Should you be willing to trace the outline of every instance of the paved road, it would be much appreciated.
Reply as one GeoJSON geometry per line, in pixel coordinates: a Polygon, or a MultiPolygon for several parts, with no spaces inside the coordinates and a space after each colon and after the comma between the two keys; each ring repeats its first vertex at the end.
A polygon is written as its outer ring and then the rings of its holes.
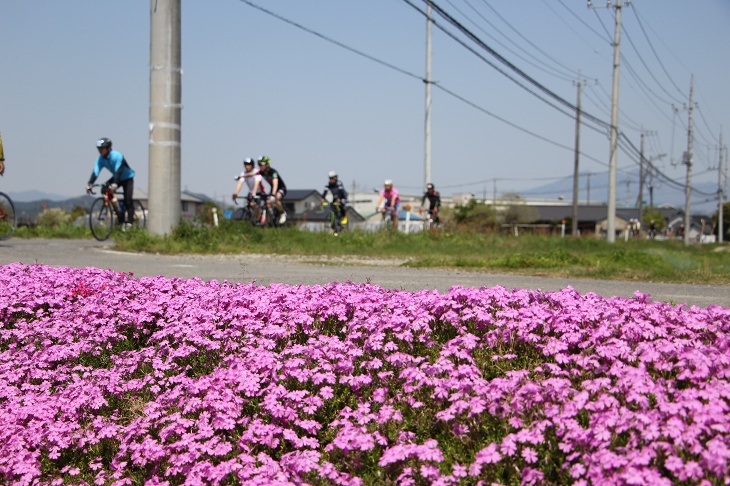
{"type": "Polygon", "coordinates": [[[118,271],[132,272],[136,276],[163,276],[237,282],[255,282],[262,285],[276,283],[314,285],[335,281],[370,282],[386,288],[409,290],[434,289],[443,292],[454,286],[475,287],[500,285],[509,288],[526,288],[554,291],[571,286],[581,293],[594,292],[600,295],[630,297],[636,291],[650,294],[653,300],[705,307],[714,304],[730,308],[730,286],[717,286],[554,278],[531,277],[460,270],[404,268],[393,266],[393,262],[371,260],[354,265],[351,261],[307,262],[282,256],[258,255],[216,255],[212,256],[186,255],[167,256],[113,251],[111,242],[100,243],[94,240],[28,240],[13,238],[0,243],[0,265],[14,262],[33,263],[81,268],[89,266],[118,271]]]}

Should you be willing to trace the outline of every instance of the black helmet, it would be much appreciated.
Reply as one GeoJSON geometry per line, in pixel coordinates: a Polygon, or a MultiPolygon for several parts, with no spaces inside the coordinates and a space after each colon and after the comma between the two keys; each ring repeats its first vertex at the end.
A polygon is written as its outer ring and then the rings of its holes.
{"type": "Polygon", "coordinates": [[[245,158],[243,162],[244,165],[249,165],[253,166],[254,164],[254,159],[252,158],[245,158]]]}
{"type": "Polygon", "coordinates": [[[99,139],[98,139],[96,143],[97,148],[111,148],[112,144],[112,143],[111,139],[104,137],[99,139]]]}

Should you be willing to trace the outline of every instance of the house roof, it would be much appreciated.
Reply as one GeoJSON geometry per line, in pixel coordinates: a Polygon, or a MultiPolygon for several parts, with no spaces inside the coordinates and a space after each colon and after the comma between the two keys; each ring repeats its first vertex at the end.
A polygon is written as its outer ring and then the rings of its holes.
{"type": "Polygon", "coordinates": [[[317,197],[321,196],[319,192],[313,189],[288,189],[283,201],[290,202],[302,201],[314,194],[317,197]]]}
{"type": "MultiPolygon", "coordinates": [[[[554,222],[572,218],[573,214],[573,209],[572,205],[535,205],[530,207],[535,209],[538,213],[538,222],[554,222]]],[[[586,205],[578,205],[578,219],[582,222],[598,222],[607,219],[608,215],[608,210],[607,206],[586,205]]],[[[639,208],[616,208],[616,216],[626,221],[639,218],[639,208]]],[[[665,219],[670,219],[684,212],[674,207],[661,207],[657,208],[665,219]]]]}

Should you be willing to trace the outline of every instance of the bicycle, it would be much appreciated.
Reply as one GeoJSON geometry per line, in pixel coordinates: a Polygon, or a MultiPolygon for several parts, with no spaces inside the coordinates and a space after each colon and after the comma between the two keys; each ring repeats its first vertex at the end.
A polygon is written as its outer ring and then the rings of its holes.
{"type": "MultiPolygon", "coordinates": [[[[247,196],[240,196],[236,199],[244,199],[246,200],[245,206],[237,209],[233,215],[233,220],[238,221],[246,221],[255,226],[264,226],[267,222],[267,211],[265,197],[254,196],[253,200],[249,200],[247,196]]],[[[236,205],[238,200],[234,200],[236,205]]]]}
{"type": "Polygon", "coordinates": [[[11,199],[7,194],[0,192],[0,240],[7,240],[13,235],[16,229],[16,214],[14,205],[11,199]]]}
{"type": "MultiPolygon", "coordinates": [[[[93,236],[99,241],[103,241],[109,238],[115,225],[118,218],[120,224],[125,215],[125,209],[123,200],[119,200],[115,197],[117,193],[104,184],[94,184],[101,187],[102,195],[94,200],[90,208],[89,215],[89,226],[93,236]]],[[[139,200],[133,199],[134,215],[134,221],[133,226],[139,228],[146,228],[146,210],[139,200]]],[[[92,188],[91,194],[95,194],[92,188]]]]}
{"type": "Polygon", "coordinates": [[[380,209],[381,215],[380,230],[392,230],[397,229],[397,218],[396,220],[395,227],[393,223],[393,214],[395,213],[394,208],[387,206],[380,209]]]}
{"type": "MultiPolygon", "coordinates": [[[[272,201],[270,205],[266,200],[266,197],[263,198],[266,218],[265,226],[272,227],[278,227],[282,226],[284,225],[278,222],[281,215],[281,213],[274,203],[272,201]]],[[[272,195],[267,198],[271,199],[272,195]]]]}
{"type": "Polygon", "coordinates": [[[347,216],[341,203],[337,198],[331,203],[325,202],[321,205],[324,207],[329,207],[328,222],[329,220],[330,227],[333,231],[334,236],[336,236],[346,228],[347,222],[347,216]]]}
{"type": "Polygon", "coordinates": [[[428,216],[423,219],[424,231],[432,230],[438,228],[440,224],[440,220],[438,214],[438,212],[434,217],[433,210],[427,210],[421,207],[420,212],[422,216],[425,212],[428,216]]]}

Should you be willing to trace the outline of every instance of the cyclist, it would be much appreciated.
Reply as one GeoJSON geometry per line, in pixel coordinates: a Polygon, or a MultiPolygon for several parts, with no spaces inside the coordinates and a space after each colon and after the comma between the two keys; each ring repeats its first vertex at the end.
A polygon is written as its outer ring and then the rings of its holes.
{"type": "Polygon", "coordinates": [[[282,204],[282,200],[287,192],[286,185],[276,169],[272,168],[270,164],[270,160],[268,156],[263,156],[258,159],[259,172],[263,178],[270,186],[269,199],[268,204],[270,206],[274,204],[279,213],[279,218],[278,222],[280,225],[285,223],[287,216],[282,204]]]}
{"type": "Polygon", "coordinates": [[[5,162],[2,140],[2,136],[0,133],[0,176],[4,176],[5,166],[4,160],[5,162]]]}
{"type": "Polygon", "coordinates": [[[231,198],[235,201],[245,181],[249,189],[249,192],[247,197],[250,205],[253,205],[253,199],[255,196],[262,197],[266,195],[263,191],[262,177],[257,169],[255,169],[255,163],[253,158],[246,158],[243,162],[244,170],[240,175],[234,178],[237,182],[236,188],[231,198]]]}
{"type": "Polygon", "coordinates": [[[400,197],[398,191],[393,186],[393,181],[387,178],[384,182],[384,189],[380,191],[379,199],[376,205],[376,210],[384,214],[389,210],[391,214],[392,228],[397,230],[398,214],[400,203],[400,197]]]}
{"type": "Polygon", "coordinates": [[[332,195],[332,203],[339,202],[339,205],[333,205],[333,211],[336,211],[336,217],[343,219],[346,213],[346,205],[348,198],[348,194],[342,182],[338,178],[336,171],[330,171],[328,174],[328,183],[325,187],[321,195],[321,201],[323,205],[326,201],[326,196],[329,191],[332,195]]]}
{"type": "Polygon", "coordinates": [[[426,185],[426,191],[423,196],[421,202],[421,206],[419,210],[422,213],[426,211],[424,206],[427,199],[429,202],[428,214],[429,214],[433,223],[438,225],[439,221],[439,213],[441,205],[441,199],[439,193],[431,182],[426,185]]]}
{"type": "MultiPolygon", "coordinates": [[[[96,180],[103,168],[105,168],[111,172],[112,176],[104,185],[103,190],[107,189],[114,191],[121,186],[124,194],[124,205],[126,212],[126,225],[132,226],[134,219],[133,193],[135,172],[131,169],[122,153],[112,149],[112,141],[108,138],[103,137],[97,140],[96,144],[99,154],[89,180],[86,186],[86,193],[91,194],[93,184],[96,180]]],[[[117,215],[123,231],[125,228],[125,215],[117,209],[118,213],[117,215]]]]}

